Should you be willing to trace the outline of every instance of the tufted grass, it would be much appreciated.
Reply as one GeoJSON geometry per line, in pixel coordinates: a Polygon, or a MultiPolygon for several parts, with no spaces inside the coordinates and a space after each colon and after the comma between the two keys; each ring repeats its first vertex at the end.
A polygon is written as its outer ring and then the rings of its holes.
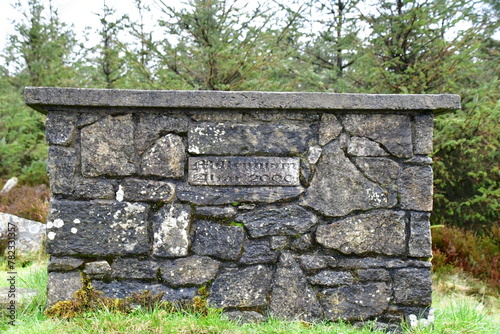
{"type": "MultiPolygon", "coordinates": [[[[311,324],[300,322],[284,322],[277,319],[271,319],[260,324],[240,324],[229,321],[218,310],[210,310],[207,316],[185,312],[168,313],[164,310],[147,311],[139,309],[128,315],[102,310],[86,313],[74,319],[64,320],[49,318],[44,315],[45,291],[47,282],[46,259],[34,262],[26,261],[24,267],[17,268],[17,286],[38,289],[40,294],[30,303],[19,308],[17,315],[16,327],[9,325],[4,317],[0,317],[0,332],[12,334],[53,333],[165,333],[198,333],[202,334],[217,333],[239,334],[254,333],[334,333],[355,334],[384,333],[373,329],[373,324],[367,323],[362,329],[345,323],[325,323],[311,324]]],[[[435,322],[433,328],[404,329],[404,333],[418,334],[435,333],[441,334],[464,333],[490,334],[497,332],[500,327],[500,302],[497,296],[491,295],[484,284],[462,273],[449,275],[434,275],[433,307],[435,311],[435,322]]],[[[7,286],[6,264],[0,260],[0,286],[7,286]]]]}

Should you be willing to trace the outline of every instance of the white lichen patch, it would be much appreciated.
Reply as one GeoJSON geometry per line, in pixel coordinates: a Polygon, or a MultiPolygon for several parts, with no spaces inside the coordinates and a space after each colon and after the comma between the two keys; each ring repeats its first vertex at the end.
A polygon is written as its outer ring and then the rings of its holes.
{"type": "Polygon", "coordinates": [[[125,207],[125,211],[128,213],[141,213],[145,211],[147,209],[143,205],[135,203],[125,203],[128,205],[125,207]]]}
{"type": "Polygon", "coordinates": [[[56,235],[56,233],[51,231],[51,233],[50,231],[47,235],[47,238],[50,240],[54,240],[56,235]]]}
{"type": "Polygon", "coordinates": [[[116,199],[118,202],[122,202],[124,198],[124,191],[121,185],[119,185],[119,188],[117,192],[116,193],[116,199]]]}
{"type": "Polygon", "coordinates": [[[54,226],[52,221],[47,221],[46,226],[47,229],[50,229],[54,226]]]}
{"type": "Polygon", "coordinates": [[[80,224],[81,222],[81,220],[77,218],[73,220],[73,223],[76,224],[80,224]]]}
{"type": "Polygon", "coordinates": [[[75,227],[71,228],[71,233],[76,234],[78,232],[77,228],[73,228],[75,227]]]}
{"type": "Polygon", "coordinates": [[[53,222],[53,226],[57,228],[62,228],[60,227],[64,226],[64,221],[61,219],[55,219],[53,222]]]}

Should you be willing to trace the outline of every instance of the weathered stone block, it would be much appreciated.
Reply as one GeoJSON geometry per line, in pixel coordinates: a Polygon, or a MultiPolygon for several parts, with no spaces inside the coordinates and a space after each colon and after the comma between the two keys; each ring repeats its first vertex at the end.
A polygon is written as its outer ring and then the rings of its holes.
{"type": "Polygon", "coordinates": [[[356,279],[352,275],[350,272],[345,271],[341,271],[323,270],[314,275],[308,277],[308,281],[313,285],[325,286],[332,287],[336,286],[352,284],[356,283],[356,279]]]}
{"type": "Polygon", "coordinates": [[[101,261],[95,261],[86,263],[83,272],[93,279],[102,279],[110,275],[112,271],[111,267],[107,261],[103,260],[101,261]]]}
{"type": "Polygon", "coordinates": [[[50,272],[61,271],[69,271],[74,270],[80,267],[80,266],[85,262],[81,259],[70,257],[57,257],[51,256],[50,259],[48,266],[48,271],[50,272]]]}
{"type": "Polygon", "coordinates": [[[389,155],[389,153],[382,148],[380,144],[367,138],[363,137],[352,137],[349,141],[347,148],[347,152],[349,156],[368,157],[380,157],[389,155]]]}
{"type": "Polygon", "coordinates": [[[407,166],[403,168],[401,177],[398,182],[399,193],[400,195],[400,204],[402,209],[406,210],[427,211],[431,211],[433,206],[433,174],[431,166],[407,166]]]}
{"type": "Polygon", "coordinates": [[[47,223],[47,247],[48,253],[56,256],[63,255],[106,256],[115,255],[119,256],[135,254],[137,255],[146,253],[149,249],[147,230],[147,218],[149,207],[144,204],[124,202],[91,202],[56,200],[52,200],[50,212],[47,223]]]}
{"type": "Polygon", "coordinates": [[[48,275],[47,298],[46,308],[50,308],[58,302],[68,300],[74,300],[73,296],[76,291],[82,288],[82,278],[80,272],[74,271],[76,272],[66,272],[62,273],[54,272],[50,272],[48,275]]]}
{"type": "Polygon", "coordinates": [[[95,280],[91,283],[96,290],[103,292],[105,297],[114,298],[125,298],[129,297],[134,293],[141,293],[149,290],[154,297],[159,294],[163,294],[162,301],[168,301],[170,302],[186,300],[192,300],[197,294],[198,288],[185,288],[175,289],[156,283],[148,283],[128,281],[113,281],[110,283],[95,280]]]}
{"type": "Polygon", "coordinates": [[[315,144],[314,133],[310,127],[305,125],[287,124],[239,124],[217,123],[199,123],[189,129],[188,136],[188,149],[190,153],[196,154],[219,155],[244,155],[260,153],[264,153],[280,155],[296,154],[307,151],[308,147],[315,144]]]}
{"type": "Polygon", "coordinates": [[[326,113],[322,113],[321,120],[319,130],[319,145],[323,146],[336,139],[340,134],[343,128],[336,116],[332,114],[326,113]]]}
{"type": "Polygon", "coordinates": [[[229,260],[235,260],[239,258],[242,252],[245,235],[244,230],[241,226],[228,226],[201,220],[196,222],[197,224],[192,249],[196,254],[212,256],[222,259],[229,260]]]}
{"type": "Polygon", "coordinates": [[[362,281],[387,281],[385,282],[391,281],[391,278],[388,271],[384,269],[361,269],[356,272],[356,274],[358,279],[362,281]]]}
{"type": "Polygon", "coordinates": [[[237,209],[233,206],[213,207],[215,206],[199,206],[195,208],[195,215],[199,217],[210,218],[214,218],[218,219],[227,220],[232,219],[237,213],[237,209]]]}
{"type": "Polygon", "coordinates": [[[303,270],[307,272],[316,272],[317,270],[324,269],[335,264],[336,260],[333,257],[324,255],[304,254],[297,258],[303,270]]]}
{"type": "Polygon", "coordinates": [[[408,158],[413,155],[412,140],[412,134],[410,121],[410,117],[406,115],[382,114],[348,114],[343,116],[342,121],[343,125],[347,132],[353,136],[366,137],[382,145],[393,155],[400,158],[408,158]]]}
{"type": "Polygon", "coordinates": [[[140,155],[145,151],[157,140],[163,135],[170,133],[186,133],[189,126],[189,122],[187,117],[173,117],[162,114],[152,113],[141,113],[135,130],[135,141],[137,150],[140,155]]]}
{"type": "Polygon", "coordinates": [[[71,195],[74,189],[73,186],[74,179],[76,176],[78,159],[76,150],[72,147],[50,146],[48,150],[47,170],[50,180],[50,186],[52,193],[71,195]]]}
{"type": "Polygon", "coordinates": [[[412,212],[410,220],[410,228],[409,251],[409,255],[413,257],[429,258],[432,257],[432,245],[430,227],[430,214],[428,213],[412,212]]]}
{"type": "Polygon", "coordinates": [[[302,235],[301,236],[292,241],[290,245],[290,249],[297,252],[303,252],[310,251],[314,248],[313,241],[313,237],[311,233],[306,234],[302,235]]]}
{"type": "Polygon", "coordinates": [[[139,179],[125,179],[120,184],[121,188],[120,188],[123,195],[122,200],[129,201],[142,201],[165,202],[169,202],[175,197],[175,185],[169,182],[161,181],[155,181],[139,179]]]}
{"type": "Polygon", "coordinates": [[[241,258],[239,262],[248,265],[252,264],[267,263],[273,263],[277,261],[278,254],[271,248],[271,244],[269,239],[256,239],[254,240],[248,240],[245,244],[244,251],[241,258]]]}
{"type": "Polygon", "coordinates": [[[184,176],[184,172],[186,159],[185,147],[181,137],[173,134],[169,134],[157,140],[153,146],[144,152],[141,161],[141,174],[174,178],[181,178],[184,176]]]}
{"type": "Polygon", "coordinates": [[[318,298],[324,309],[325,317],[332,320],[345,320],[349,321],[356,320],[361,320],[365,321],[384,312],[388,308],[391,298],[390,289],[386,283],[368,283],[364,284],[358,284],[324,289],[319,291],[318,298]]]}
{"type": "Polygon", "coordinates": [[[395,270],[393,287],[394,293],[394,302],[398,304],[411,305],[430,305],[432,298],[432,288],[431,290],[432,283],[430,269],[428,268],[404,268],[404,269],[395,270]]]}
{"type": "Polygon", "coordinates": [[[215,279],[211,287],[208,302],[212,307],[220,308],[237,307],[243,308],[254,307],[262,307],[267,305],[267,297],[271,290],[271,285],[272,273],[269,267],[264,265],[257,265],[243,268],[227,268],[215,279]]]}
{"type": "Polygon", "coordinates": [[[151,260],[135,258],[118,258],[112,262],[112,270],[111,277],[121,279],[150,279],[148,280],[156,279],[158,274],[159,264],[156,262],[151,260]]]}
{"type": "Polygon", "coordinates": [[[103,179],[94,179],[74,178],[74,189],[73,194],[76,198],[81,199],[114,199],[115,193],[113,182],[111,180],[103,179]]]}
{"type": "Polygon", "coordinates": [[[189,236],[191,216],[191,209],[189,205],[175,204],[169,204],[164,206],[152,216],[153,234],[153,254],[162,257],[178,257],[187,256],[190,244],[190,240],[189,236]]]}
{"type": "Polygon", "coordinates": [[[323,311],[321,306],[316,297],[316,293],[312,289],[297,263],[289,253],[282,253],[273,282],[273,286],[270,307],[271,314],[275,317],[312,322],[323,317],[323,311]]]}
{"type": "Polygon", "coordinates": [[[424,115],[416,115],[414,118],[415,135],[414,140],[414,154],[429,155],[433,153],[433,145],[432,141],[433,137],[434,119],[434,114],[426,114],[424,115]]]}
{"type": "Polygon", "coordinates": [[[327,216],[332,216],[336,217],[346,215],[355,210],[368,210],[368,209],[389,207],[389,198],[387,192],[377,184],[365,177],[350,160],[346,157],[344,153],[340,148],[337,142],[333,142],[323,148],[323,154],[318,164],[317,169],[310,186],[307,190],[301,204],[312,208],[327,216]]]}
{"type": "Polygon", "coordinates": [[[194,255],[186,258],[182,258],[164,263],[161,267],[161,274],[162,278],[168,285],[173,287],[190,286],[200,286],[215,278],[219,270],[220,264],[219,262],[208,257],[194,255]]]}
{"type": "Polygon", "coordinates": [[[365,214],[361,214],[346,218],[327,225],[321,225],[317,228],[316,235],[316,239],[318,243],[325,247],[338,250],[345,254],[354,254],[375,253],[389,255],[403,255],[405,251],[405,237],[406,221],[405,212],[397,211],[382,210],[365,214]]]}
{"type": "Polygon", "coordinates": [[[385,158],[358,157],[353,159],[357,167],[361,169],[366,176],[371,180],[380,184],[384,185],[395,184],[399,177],[401,172],[401,168],[399,164],[391,159],[385,158]]]}
{"type": "Polygon", "coordinates": [[[76,134],[76,126],[77,114],[65,111],[59,112],[52,111],[47,114],[45,125],[46,131],[46,140],[48,144],[59,145],[67,146],[71,144],[75,138],[76,134]]]}
{"type": "Polygon", "coordinates": [[[87,177],[92,177],[104,175],[117,176],[123,176],[135,174],[137,169],[138,156],[134,144],[134,127],[131,114],[121,116],[109,116],[81,129],[82,165],[82,174],[87,177]]]}
{"type": "Polygon", "coordinates": [[[251,237],[255,238],[274,235],[293,235],[302,234],[309,231],[317,222],[317,218],[314,214],[299,206],[295,205],[289,205],[285,206],[265,206],[255,210],[237,215],[235,220],[244,224],[248,231],[251,237]]]}

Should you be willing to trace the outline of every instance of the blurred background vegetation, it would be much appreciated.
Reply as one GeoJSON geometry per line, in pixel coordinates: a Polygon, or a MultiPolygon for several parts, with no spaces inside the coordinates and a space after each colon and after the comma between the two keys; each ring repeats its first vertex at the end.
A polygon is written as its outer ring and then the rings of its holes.
{"type": "Polygon", "coordinates": [[[462,110],[436,117],[433,155],[435,176],[433,226],[434,265],[438,268],[462,268],[498,287],[500,283],[499,264],[499,208],[500,68],[500,3],[496,0],[363,0],[267,1],[247,7],[245,1],[219,0],[188,0],[184,7],[171,7],[166,0],[135,0],[135,22],[126,15],[117,18],[115,9],[104,5],[98,14],[100,26],[92,27],[101,39],[93,46],[86,40],[77,40],[74,28],[62,21],[52,1],[21,0],[16,5],[24,18],[14,22],[15,28],[0,56],[3,60],[0,70],[0,180],[16,176],[28,194],[20,190],[0,199],[0,209],[41,220],[39,210],[46,209],[47,190],[40,187],[48,182],[45,170],[47,149],[44,138],[44,116],[25,106],[22,95],[24,86],[43,86],[136,89],[314,91],[344,93],[459,94],[462,99],[462,110]],[[162,12],[152,32],[144,22],[153,5],[162,12]],[[40,198],[40,203],[25,201],[27,205],[19,204],[22,198],[40,198]]]}

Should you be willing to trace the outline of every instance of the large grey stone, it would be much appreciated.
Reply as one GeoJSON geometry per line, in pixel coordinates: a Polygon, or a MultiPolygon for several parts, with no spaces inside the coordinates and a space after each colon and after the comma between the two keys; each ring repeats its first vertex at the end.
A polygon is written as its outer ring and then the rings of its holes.
{"type": "Polygon", "coordinates": [[[430,268],[404,268],[404,269],[395,270],[393,283],[394,297],[394,302],[399,304],[410,305],[419,305],[426,306],[431,304],[432,298],[432,284],[430,268]]]}
{"type": "Polygon", "coordinates": [[[332,114],[326,113],[322,113],[321,120],[319,128],[319,145],[323,146],[327,144],[338,137],[342,130],[342,126],[336,116],[332,114]]]}
{"type": "Polygon", "coordinates": [[[208,257],[194,255],[186,258],[182,258],[164,263],[161,267],[161,277],[168,285],[173,287],[190,286],[200,286],[214,279],[219,270],[220,264],[219,262],[208,257]]]}
{"type": "Polygon", "coordinates": [[[307,151],[308,147],[315,144],[314,133],[312,129],[307,125],[285,124],[239,124],[217,123],[200,123],[190,127],[188,134],[188,149],[190,153],[197,154],[228,155],[243,155],[263,153],[281,155],[297,154],[307,151]]]}
{"type": "Polygon", "coordinates": [[[55,255],[108,256],[114,255],[121,256],[134,254],[138,255],[146,253],[149,249],[148,241],[147,220],[149,206],[139,203],[98,201],[92,202],[57,200],[53,199],[47,223],[47,249],[49,254],[55,255]]]}
{"type": "Polygon", "coordinates": [[[303,270],[309,273],[318,271],[318,270],[327,268],[334,265],[336,261],[333,257],[325,255],[305,254],[298,257],[298,260],[303,270]]]}
{"type": "Polygon", "coordinates": [[[250,202],[271,203],[291,199],[297,197],[304,192],[304,188],[300,187],[221,187],[199,186],[186,186],[181,185],[177,187],[177,196],[179,200],[198,205],[215,205],[232,204],[242,202],[250,202]]]}
{"type": "Polygon", "coordinates": [[[49,175],[51,193],[58,194],[72,195],[74,189],[73,182],[77,172],[77,167],[78,159],[76,150],[72,147],[50,146],[48,150],[47,171],[49,175]]]}
{"type": "Polygon", "coordinates": [[[111,277],[121,279],[147,279],[151,280],[156,279],[158,274],[159,264],[155,261],[150,260],[146,259],[132,258],[118,258],[113,261],[112,266],[112,270],[111,277]]]}
{"type": "Polygon", "coordinates": [[[75,271],[73,272],[64,272],[66,273],[50,272],[48,275],[47,298],[46,308],[50,308],[58,302],[60,301],[73,300],[73,296],[76,291],[82,288],[83,284],[82,279],[80,272],[75,271]]]}
{"type": "Polygon", "coordinates": [[[48,113],[45,124],[46,134],[46,140],[48,144],[58,145],[62,145],[66,146],[72,143],[76,136],[76,127],[77,113],[69,113],[65,111],[59,112],[52,111],[48,113]]]}
{"type": "Polygon", "coordinates": [[[241,263],[249,265],[251,264],[266,263],[273,263],[277,261],[278,254],[271,248],[271,244],[269,239],[257,239],[253,240],[248,240],[245,244],[244,251],[240,260],[240,264],[241,263]]]}
{"type": "Polygon", "coordinates": [[[433,174],[431,166],[407,166],[403,168],[401,177],[398,182],[401,208],[405,210],[428,211],[432,211],[433,203],[433,174]]]}
{"type": "Polygon", "coordinates": [[[170,133],[186,133],[189,125],[188,117],[173,117],[168,115],[157,113],[151,113],[141,113],[135,130],[135,140],[138,153],[141,154],[157,140],[163,135],[170,133]]]}
{"type": "Polygon", "coordinates": [[[111,267],[107,261],[105,260],[100,260],[102,261],[97,261],[87,262],[85,265],[83,272],[89,276],[90,277],[96,279],[102,279],[109,276],[110,275],[112,271],[111,267]]]}
{"type": "Polygon", "coordinates": [[[237,215],[235,220],[244,224],[248,231],[251,237],[255,238],[273,235],[292,235],[303,234],[310,230],[317,222],[317,218],[314,214],[299,206],[295,205],[288,205],[284,206],[264,206],[258,209],[237,215]]]}
{"type": "Polygon", "coordinates": [[[74,179],[73,182],[74,191],[73,192],[74,197],[80,199],[112,199],[115,197],[115,193],[113,181],[105,179],[96,179],[98,178],[87,179],[79,177],[74,179]]]}
{"type": "Polygon", "coordinates": [[[308,281],[313,285],[326,286],[331,287],[343,285],[354,284],[356,280],[349,271],[341,271],[323,270],[309,277],[308,276],[308,281]]]}
{"type": "Polygon", "coordinates": [[[216,206],[196,206],[195,209],[195,215],[200,217],[209,218],[214,218],[224,220],[228,220],[233,218],[237,213],[237,209],[233,206],[224,206],[220,207],[216,206]]]}
{"type": "Polygon", "coordinates": [[[425,114],[423,115],[418,115],[414,116],[415,137],[414,138],[414,153],[416,154],[429,155],[433,153],[433,145],[432,141],[433,137],[434,119],[434,114],[425,114]]]}
{"type": "Polygon", "coordinates": [[[373,181],[383,185],[395,184],[401,172],[401,168],[399,164],[391,159],[385,158],[359,157],[354,159],[353,159],[355,163],[363,172],[367,177],[373,181]]]}
{"type": "Polygon", "coordinates": [[[366,137],[379,143],[384,147],[392,154],[400,158],[408,158],[413,155],[412,140],[412,131],[409,115],[381,114],[348,114],[343,117],[342,122],[346,131],[353,136],[366,137]]]}
{"type": "Polygon", "coordinates": [[[387,282],[392,280],[388,271],[384,269],[361,269],[356,271],[356,275],[359,280],[362,281],[385,281],[387,282]]]}
{"type": "Polygon", "coordinates": [[[219,308],[225,308],[236,307],[240,308],[261,307],[267,305],[267,298],[270,292],[271,288],[272,273],[269,267],[264,265],[256,265],[254,266],[239,268],[227,268],[215,279],[211,287],[208,302],[212,307],[219,308]]]}
{"type": "Polygon", "coordinates": [[[410,220],[410,227],[409,250],[409,255],[413,257],[429,258],[432,257],[432,246],[430,226],[430,213],[412,212],[410,220]]]}
{"type": "Polygon", "coordinates": [[[245,235],[244,229],[240,226],[227,226],[203,220],[198,220],[196,225],[195,236],[194,236],[192,249],[196,254],[212,256],[226,260],[235,260],[239,258],[242,252],[245,235]]]}
{"type": "Polygon", "coordinates": [[[154,296],[159,294],[163,294],[162,301],[167,301],[172,302],[186,300],[192,300],[197,294],[199,288],[186,288],[174,289],[158,283],[150,283],[127,281],[114,281],[107,283],[97,280],[93,280],[92,284],[95,290],[103,292],[103,296],[111,298],[124,298],[131,297],[133,293],[139,294],[148,291],[154,296]]]}
{"type": "Polygon", "coordinates": [[[88,177],[92,177],[104,175],[115,176],[124,176],[134,174],[137,170],[138,155],[135,149],[133,136],[134,132],[134,126],[131,114],[121,116],[109,116],[89,126],[82,128],[81,133],[82,163],[82,174],[88,177]]]}
{"type": "Polygon", "coordinates": [[[48,266],[48,270],[49,272],[58,271],[70,271],[78,268],[85,262],[81,259],[70,257],[57,257],[51,256],[50,259],[48,266]]]}
{"type": "Polygon", "coordinates": [[[175,185],[169,182],[138,179],[125,179],[120,184],[121,188],[120,188],[123,193],[123,200],[128,201],[142,201],[165,202],[169,202],[175,197],[175,185]]]}
{"type": "Polygon", "coordinates": [[[184,176],[184,172],[186,160],[185,147],[181,137],[173,134],[169,134],[157,140],[153,146],[144,152],[141,159],[141,174],[173,178],[181,178],[184,176]]]}
{"type": "Polygon", "coordinates": [[[321,306],[316,297],[316,294],[309,284],[297,263],[289,253],[282,253],[274,279],[270,307],[271,314],[276,317],[288,319],[299,320],[311,322],[323,318],[323,311],[321,306]]]}
{"type": "MultiPolygon", "coordinates": [[[[46,225],[36,221],[26,219],[10,214],[0,212],[0,236],[6,236],[7,241],[10,240],[15,240],[15,251],[16,255],[25,255],[38,253],[44,250],[46,238],[46,225]],[[11,232],[15,232],[15,238],[7,238],[11,232]],[[15,231],[11,230],[15,227],[15,231]]],[[[1,257],[4,254],[0,254],[1,257]]]]}
{"type": "Polygon", "coordinates": [[[190,240],[189,236],[191,216],[191,209],[189,205],[177,204],[169,204],[164,206],[152,216],[153,234],[153,254],[162,257],[178,257],[187,256],[190,244],[190,240]]]}
{"type": "Polygon", "coordinates": [[[347,148],[347,152],[349,156],[368,157],[374,157],[387,156],[390,154],[384,150],[379,143],[376,142],[364,137],[352,137],[349,141],[347,148]]]}
{"type": "Polygon", "coordinates": [[[344,153],[339,147],[338,142],[333,142],[324,147],[322,156],[318,164],[317,169],[310,186],[307,190],[303,199],[302,204],[312,208],[327,216],[344,216],[355,210],[366,210],[376,208],[383,208],[389,206],[389,198],[386,191],[382,187],[366,178],[344,154],[344,153]]]}
{"type": "Polygon", "coordinates": [[[380,210],[364,214],[360,214],[339,220],[331,224],[318,226],[316,233],[316,239],[318,243],[327,248],[338,250],[345,254],[356,254],[373,253],[389,255],[403,255],[405,251],[405,237],[406,221],[405,212],[399,211],[380,210]]]}
{"type": "Polygon", "coordinates": [[[319,291],[318,298],[325,311],[325,317],[332,320],[345,320],[349,321],[356,320],[367,320],[382,313],[388,308],[391,297],[391,291],[389,287],[386,283],[378,282],[380,283],[372,283],[358,284],[324,289],[319,291]]]}

